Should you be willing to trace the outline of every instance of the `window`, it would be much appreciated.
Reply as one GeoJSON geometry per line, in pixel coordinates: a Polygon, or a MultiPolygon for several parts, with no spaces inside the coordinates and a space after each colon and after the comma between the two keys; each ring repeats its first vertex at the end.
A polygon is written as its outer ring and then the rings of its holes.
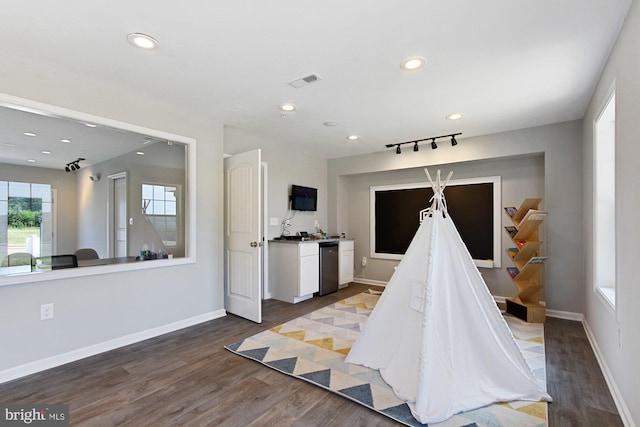
{"type": "Polygon", "coordinates": [[[595,288],[614,308],[616,297],[616,218],[615,181],[616,174],[615,161],[616,121],[615,104],[615,91],[608,100],[595,121],[594,132],[594,198],[594,218],[593,222],[594,252],[593,272],[595,288]]]}
{"type": "Polygon", "coordinates": [[[52,255],[52,208],[51,185],[45,184],[4,181],[0,181],[0,274],[7,274],[18,271],[5,268],[10,266],[10,255],[17,257],[21,254],[29,254],[33,257],[47,256],[52,255]]]}
{"type": "Polygon", "coordinates": [[[145,213],[146,218],[154,228],[156,233],[166,248],[174,248],[180,244],[181,240],[179,222],[180,218],[178,212],[178,201],[179,195],[177,186],[152,184],[142,184],[142,208],[145,213]]]}

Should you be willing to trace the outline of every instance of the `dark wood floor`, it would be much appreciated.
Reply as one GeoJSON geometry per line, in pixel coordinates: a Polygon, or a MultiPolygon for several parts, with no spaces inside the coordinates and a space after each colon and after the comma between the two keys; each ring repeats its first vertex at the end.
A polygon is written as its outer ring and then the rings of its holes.
{"type": "MultiPolygon", "coordinates": [[[[256,324],[232,315],[52,369],[0,385],[0,403],[21,403],[70,404],[71,425],[78,426],[332,426],[395,426],[393,421],[346,399],[307,383],[292,378],[225,350],[223,346],[367,289],[365,285],[353,284],[339,292],[293,305],[271,300],[264,302],[264,322],[256,324]]],[[[577,322],[548,318],[546,325],[547,390],[556,399],[549,406],[549,426],[623,426],[581,324],[577,322]]]]}

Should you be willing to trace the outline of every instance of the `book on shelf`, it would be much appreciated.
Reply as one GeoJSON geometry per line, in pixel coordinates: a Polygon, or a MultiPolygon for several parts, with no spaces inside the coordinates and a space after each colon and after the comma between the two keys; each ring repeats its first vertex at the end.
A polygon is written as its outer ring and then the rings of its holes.
{"type": "Polygon", "coordinates": [[[519,269],[517,267],[507,267],[506,270],[507,272],[513,280],[520,272],[519,269]]]}
{"type": "Polygon", "coordinates": [[[506,231],[510,236],[512,238],[517,234],[518,230],[515,226],[506,226],[504,227],[506,231]]]}
{"type": "Polygon", "coordinates": [[[525,214],[525,215],[522,219],[519,224],[519,226],[523,224],[524,222],[528,221],[539,220],[537,221],[543,220],[548,216],[548,212],[539,210],[531,209],[525,214]]]}
{"type": "Polygon", "coordinates": [[[511,258],[513,258],[518,254],[519,250],[518,248],[507,248],[506,250],[508,254],[511,258]]]}
{"type": "Polygon", "coordinates": [[[506,213],[509,217],[513,217],[517,211],[518,209],[515,207],[504,207],[504,209],[506,213]]]}
{"type": "Polygon", "coordinates": [[[527,242],[526,240],[513,239],[516,244],[518,248],[518,249],[522,249],[527,242]]]}
{"type": "Polygon", "coordinates": [[[540,264],[544,263],[547,259],[547,257],[545,256],[535,256],[537,257],[533,257],[528,260],[527,264],[540,264]]]}

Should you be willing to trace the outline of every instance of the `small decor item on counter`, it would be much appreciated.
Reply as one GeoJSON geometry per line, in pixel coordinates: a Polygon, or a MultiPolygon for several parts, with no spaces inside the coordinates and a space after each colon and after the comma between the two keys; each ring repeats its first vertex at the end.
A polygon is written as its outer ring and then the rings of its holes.
{"type": "Polygon", "coordinates": [[[148,245],[144,244],[141,251],[140,252],[139,259],[142,260],[153,260],[158,259],[158,254],[152,250],[149,250],[148,245]]]}

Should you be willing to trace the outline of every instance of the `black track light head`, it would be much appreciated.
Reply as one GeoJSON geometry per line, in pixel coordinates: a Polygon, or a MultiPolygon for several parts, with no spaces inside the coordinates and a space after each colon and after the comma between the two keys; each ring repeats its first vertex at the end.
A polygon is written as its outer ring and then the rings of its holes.
{"type": "Polygon", "coordinates": [[[454,135],[452,135],[451,138],[451,144],[452,146],[456,146],[458,143],[454,135]]]}
{"type": "Polygon", "coordinates": [[[401,151],[400,144],[397,144],[396,153],[397,154],[401,154],[401,151]]]}
{"type": "Polygon", "coordinates": [[[77,160],[67,163],[64,168],[66,172],[74,171],[80,169],[81,167],[79,163],[79,162],[87,159],[83,158],[78,158],[77,160]]]}
{"type": "Polygon", "coordinates": [[[435,138],[433,138],[431,144],[431,148],[434,150],[438,148],[438,147],[435,141],[435,138]]]}
{"type": "Polygon", "coordinates": [[[415,141],[414,144],[413,151],[415,152],[419,151],[418,142],[419,141],[415,141]]]}

